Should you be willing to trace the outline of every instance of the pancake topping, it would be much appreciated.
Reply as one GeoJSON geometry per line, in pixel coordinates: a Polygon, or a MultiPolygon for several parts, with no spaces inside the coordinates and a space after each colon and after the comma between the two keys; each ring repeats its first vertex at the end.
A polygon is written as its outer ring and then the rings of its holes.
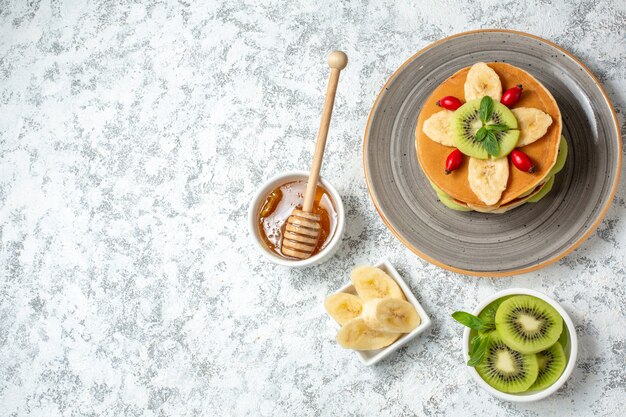
{"type": "MultiPolygon", "coordinates": [[[[457,148],[446,160],[446,174],[462,165],[462,154],[469,157],[468,182],[471,190],[478,199],[488,206],[496,206],[507,186],[509,175],[509,162],[507,156],[517,147],[525,146],[543,138],[553,121],[550,115],[538,109],[530,107],[520,107],[509,109],[519,101],[522,93],[522,85],[517,86],[505,91],[505,98],[502,93],[502,84],[497,73],[485,63],[480,62],[473,65],[468,71],[464,86],[465,103],[459,106],[462,101],[455,97],[445,96],[436,103],[445,109],[433,114],[424,122],[422,130],[428,138],[442,145],[457,148]]],[[[534,165],[527,155],[520,151],[515,151],[516,159],[511,161],[517,168],[526,172],[531,172],[534,165]]]]}

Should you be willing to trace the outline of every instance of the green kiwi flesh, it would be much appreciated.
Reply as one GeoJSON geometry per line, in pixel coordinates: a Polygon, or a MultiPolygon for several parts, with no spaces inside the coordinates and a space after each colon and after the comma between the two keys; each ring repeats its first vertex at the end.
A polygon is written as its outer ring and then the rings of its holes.
{"type": "Polygon", "coordinates": [[[568,145],[565,138],[562,134],[560,138],[558,153],[557,158],[555,164],[551,169],[548,174],[548,176],[553,176],[558,173],[562,170],[565,164],[568,154],[568,145]]]}
{"type": "Polygon", "coordinates": [[[528,199],[527,202],[534,203],[538,202],[539,201],[549,193],[553,187],[555,179],[555,177],[553,176],[549,178],[549,179],[543,186],[538,193],[528,199]]]}
{"type": "Polygon", "coordinates": [[[475,368],[478,373],[484,381],[494,388],[502,392],[513,393],[524,392],[533,384],[537,377],[539,368],[536,354],[523,354],[513,349],[506,345],[495,331],[486,336],[490,338],[484,358],[475,368]]]}
{"type": "Polygon", "coordinates": [[[548,173],[549,179],[544,185],[540,191],[535,195],[527,200],[527,202],[534,203],[538,202],[550,192],[553,187],[555,179],[554,176],[562,170],[565,164],[567,158],[568,152],[568,147],[567,142],[563,134],[560,139],[559,147],[558,152],[556,163],[548,173]]]}
{"type": "Polygon", "coordinates": [[[463,206],[455,202],[451,197],[438,187],[434,183],[430,182],[431,185],[443,205],[453,210],[462,211],[472,211],[467,207],[463,206]]]}
{"type": "Polygon", "coordinates": [[[563,329],[558,341],[561,345],[564,350],[569,350],[569,333],[565,324],[563,324],[563,329]]]}
{"type": "Polygon", "coordinates": [[[560,343],[556,343],[549,348],[536,354],[539,369],[537,378],[533,384],[528,390],[531,391],[537,391],[545,389],[557,381],[565,369],[567,361],[563,348],[560,343]]]}
{"type": "MultiPolygon", "coordinates": [[[[463,154],[480,159],[488,159],[490,156],[483,146],[483,144],[475,139],[475,134],[482,126],[479,113],[481,99],[476,99],[468,102],[463,105],[454,112],[452,122],[453,141],[455,145],[463,154]]],[[[516,118],[508,108],[499,102],[495,101],[491,117],[486,124],[505,124],[511,129],[518,129],[518,124],[516,118]]],[[[510,131],[497,132],[496,135],[500,148],[500,152],[495,158],[503,157],[509,154],[515,147],[519,138],[519,130],[508,130],[510,131]]]]}
{"type": "Polygon", "coordinates": [[[495,318],[495,323],[497,332],[504,342],[513,349],[525,354],[537,353],[550,347],[558,340],[563,329],[563,320],[555,308],[546,302],[536,297],[525,295],[518,295],[505,300],[498,308],[495,318]]]}
{"type": "MultiPolygon", "coordinates": [[[[502,302],[511,297],[512,296],[506,296],[498,299],[492,302],[485,307],[478,315],[479,318],[486,322],[495,323],[495,315],[498,308],[502,302]]],[[[482,330],[477,333],[482,334],[489,332],[493,330],[482,330]]]]}

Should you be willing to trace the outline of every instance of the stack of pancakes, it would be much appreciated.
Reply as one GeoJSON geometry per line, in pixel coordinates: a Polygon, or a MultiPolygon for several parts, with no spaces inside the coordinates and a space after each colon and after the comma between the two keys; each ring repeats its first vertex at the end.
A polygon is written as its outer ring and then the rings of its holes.
{"type": "Polygon", "coordinates": [[[553,96],[543,85],[527,72],[509,64],[494,62],[486,64],[496,72],[500,79],[503,92],[519,84],[523,85],[523,92],[520,99],[513,107],[531,107],[539,109],[551,116],[552,122],[545,135],[531,144],[519,148],[533,161],[535,168],[533,173],[524,172],[514,167],[510,160],[508,183],[499,200],[495,205],[487,205],[476,196],[470,187],[468,179],[468,167],[469,157],[465,156],[462,165],[447,176],[444,168],[446,159],[453,149],[431,140],[423,131],[423,123],[435,113],[442,111],[436,102],[443,97],[450,95],[464,100],[464,86],[470,66],[460,70],[437,87],[424,104],[419,115],[416,131],[416,147],[418,160],[423,171],[432,184],[446,194],[457,204],[468,209],[484,212],[501,213],[519,206],[538,193],[549,179],[549,172],[556,162],[562,130],[561,113],[553,96]]]}

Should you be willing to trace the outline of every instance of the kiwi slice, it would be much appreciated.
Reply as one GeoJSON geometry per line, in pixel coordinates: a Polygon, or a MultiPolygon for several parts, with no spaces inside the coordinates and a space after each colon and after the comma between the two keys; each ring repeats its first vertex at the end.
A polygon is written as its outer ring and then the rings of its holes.
{"type": "Polygon", "coordinates": [[[536,380],[538,373],[538,363],[536,354],[523,354],[507,346],[496,332],[492,332],[488,337],[490,337],[489,343],[483,359],[475,368],[484,381],[494,388],[502,392],[513,393],[526,391],[536,380]]]}
{"type": "Polygon", "coordinates": [[[559,342],[564,350],[570,349],[569,348],[569,333],[565,324],[563,324],[563,329],[561,334],[558,340],[558,344],[559,342]]]}
{"type": "Polygon", "coordinates": [[[558,152],[556,163],[548,173],[549,179],[544,185],[539,192],[527,200],[527,202],[534,203],[538,202],[550,192],[553,187],[555,179],[555,174],[559,173],[563,168],[565,164],[567,158],[568,152],[568,146],[565,138],[562,134],[560,140],[558,152]]]}
{"type": "MultiPolygon", "coordinates": [[[[495,323],[495,317],[497,310],[501,303],[512,296],[506,296],[501,298],[497,299],[489,304],[479,313],[478,317],[486,322],[495,323]]],[[[493,330],[482,330],[478,333],[483,334],[493,330]]]]}
{"type": "Polygon", "coordinates": [[[536,297],[525,295],[518,295],[505,300],[499,307],[496,313],[495,322],[497,332],[505,343],[513,349],[526,354],[536,353],[546,349],[553,345],[559,338],[563,328],[563,319],[555,309],[550,304],[536,297]]]}
{"type": "MultiPolygon", "coordinates": [[[[463,153],[468,156],[480,159],[486,159],[490,157],[482,142],[478,141],[475,136],[478,131],[483,125],[479,115],[481,99],[476,99],[468,102],[463,105],[454,112],[452,122],[453,141],[456,147],[463,153]]],[[[512,129],[518,129],[518,124],[516,118],[508,108],[499,102],[493,101],[494,107],[490,118],[486,124],[496,124],[505,125],[512,129]]],[[[519,139],[519,130],[509,130],[505,131],[496,132],[496,137],[499,144],[500,152],[496,159],[507,155],[513,150],[519,139]]]]}
{"type": "Polygon", "coordinates": [[[451,209],[459,211],[472,211],[467,207],[463,206],[455,202],[452,197],[451,197],[438,187],[432,182],[429,182],[443,205],[451,209]]]}
{"type": "Polygon", "coordinates": [[[555,177],[553,176],[549,178],[549,179],[543,186],[538,193],[528,199],[527,202],[534,203],[538,202],[539,201],[549,193],[553,187],[555,179],[555,177]]]}
{"type": "Polygon", "coordinates": [[[555,164],[551,169],[548,174],[549,176],[553,176],[558,173],[562,170],[565,164],[567,158],[568,152],[568,145],[565,138],[562,134],[560,138],[558,153],[557,158],[555,164]]]}
{"type": "Polygon", "coordinates": [[[563,348],[560,343],[555,343],[554,345],[547,349],[536,354],[539,369],[537,378],[534,383],[530,386],[529,391],[537,391],[548,387],[558,380],[566,366],[567,360],[565,356],[563,348]]]}

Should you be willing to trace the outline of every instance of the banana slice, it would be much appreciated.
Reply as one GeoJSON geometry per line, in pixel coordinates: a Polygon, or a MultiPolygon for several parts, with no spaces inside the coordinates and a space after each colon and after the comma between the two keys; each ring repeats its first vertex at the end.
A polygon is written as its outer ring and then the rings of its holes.
{"type": "Polygon", "coordinates": [[[360,298],[355,295],[346,293],[336,293],[327,297],[325,301],[324,306],[329,315],[342,326],[351,320],[359,316],[362,312],[363,306],[360,298]]]}
{"type": "Polygon", "coordinates": [[[468,179],[470,187],[476,196],[484,203],[489,206],[495,205],[500,199],[502,193],[505,189],[508,181],[509,173],[509,165],[507,157],[495,159],[487,159],[483,160],[475,158],[470,158],[468,166],[468,179]]]}
{"type": "Polygon", "coordinates": [[[502,94],[502,86],[499,77],[496,72],[485,63],[480,62],[473,65],[468,72],[464,87],[465,101],[467,102],[474,99],[480,99],[486,96],[490,96],[493,100],[500,101],[502,94]]]}
{"type": "Polygon", "coordinates": [[[368,266],[358,266],[351,271],[351,280],[359,296],[364,300],[368,300],[374,298],[383,298],[390,297],[404,300],[406,299],[403,292],[395,281],[379,268],[368,266]]]}
{"type": "Polygon", "coordinates": [[[468,207],[469,208],[475,211],[483,213],[493,213],[497,212],[500,208],[500,206],[499,205],[487,206],[478,206],[468,203],[466,203],[468,207]]]}
{"type": "Polygon", "coordinates": [[[366,301],[363,307],[363,311],[362,316],[367,326],[375,330],[389,332],[394,332],[407,333],[415,329],[421,323],[421,319],[413,305],[407,301],[391,298],[377,298],[366,301]]]}
{"type": "Polygon", "coordinates": [[[432,140],[446,146],[455,147],[452,132],[450,128],[451,126],[452,116],[454,112],[449,110],[443,110],[433,114],[423,123],[423,132],[432,140]]]}
{"type": "Polygon", "coordinates": [[[356,318],[345,324],[337,333],[336,338],[337,342],[344,348],[358,350],[368,350],[379,349],[388,346],[400,337],[401,333],[395,333],[383,332],[372,329],[366,325],[363,318],[356,318]]]}
{"type": "Polygon", "coordinates": [[[525,146],[532,143],[545,135],[552,122],[551,116],[536,108],[529,108],[522,107],[511,109],[516,119],[517,119],[520,132],[520,136],[516,146],[519,147],[525,146]]]}

